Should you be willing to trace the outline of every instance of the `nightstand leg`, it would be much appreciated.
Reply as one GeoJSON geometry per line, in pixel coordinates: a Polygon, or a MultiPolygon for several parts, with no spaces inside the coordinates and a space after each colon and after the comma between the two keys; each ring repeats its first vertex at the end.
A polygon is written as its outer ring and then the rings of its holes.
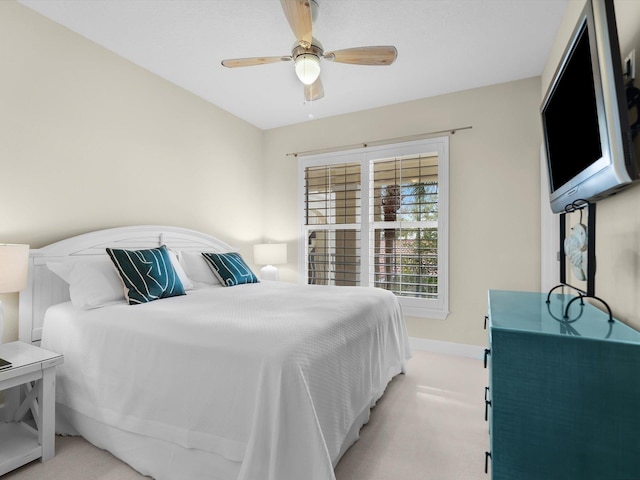
{"type": "Polygon", "coordinates": [[[43,462],[53,457],[55,453],[55,368],[48,368],[43,370],[43,377],[39,384],[40,391],[38,396],[39,400],[40,419],[39,440],[42,447],[42,457],[41,461],[43,462]]]}

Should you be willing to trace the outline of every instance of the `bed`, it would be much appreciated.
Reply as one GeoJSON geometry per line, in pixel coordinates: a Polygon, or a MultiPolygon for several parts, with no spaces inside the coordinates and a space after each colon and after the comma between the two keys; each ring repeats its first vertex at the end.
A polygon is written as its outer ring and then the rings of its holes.
{"type": "Polygon", "coordinates": [[[197,277],[202,274],[180,261],[201,257],[201,252],[224,253],[235,251],[230,245],[203,233],[182,228],[159,226],[134,226],[103,230],[73,237],[31,252],[28,287],[20,296],[20,339],[63,354],[66,362],[57,370],[56,431],[61,434],[80,435],[99,447],[108,450],[141,473],[157,479],[268,480],[334,480],[333,469],[347,449],[357,440],[360,428],[368,421],[371,410],[393,377],[405,371],[410,352],[402,313],[396,297],[385,290],[361,287],[332,287],[271,282],[248,283],[226,287],[197,277]],[[185,283],[194,280],[185,293],[134,306],[117,299],[86,308],[78,303],[78,292],[55,271],[61,265],[83,266],[108,262],[107,249],[129,250],[152,249],[165,245],[184,268],[180,273],[185,283]]]}

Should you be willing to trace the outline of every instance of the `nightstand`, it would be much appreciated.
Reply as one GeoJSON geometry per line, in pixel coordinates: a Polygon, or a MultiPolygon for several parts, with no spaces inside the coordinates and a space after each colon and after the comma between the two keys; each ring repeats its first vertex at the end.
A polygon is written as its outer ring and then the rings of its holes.
{"type": "Polygon", "coordinates": [[[4,392],[5,402],[0,411],[0,476],[38,458],[43,462],[53,457],[55,453],[55,367],[63,363],[63,356],[23,342],[0,343],[0,358],[12,363],[11,367],[0,370],[0,391],[4,392]],[[27,418],[27,414],[30,410],[32,417],[27,418]]]}

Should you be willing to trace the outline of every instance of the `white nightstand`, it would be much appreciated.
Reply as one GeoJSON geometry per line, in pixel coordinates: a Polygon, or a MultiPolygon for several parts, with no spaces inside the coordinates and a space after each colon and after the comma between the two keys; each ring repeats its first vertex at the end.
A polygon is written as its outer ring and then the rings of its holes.
{"type": "Polygon", "coordinates": [[[43,462],[53,457],[55,453],[55,367],[63,363],[63,356],[23,342],[0,343],[0,358],[11,362],[11,367],[0,370],[0,391],[4,391],[5,402],[0,411],[0,476],[38,458],[43,462]],[[23,420],[30,409],[36,428],[23,420]]]}

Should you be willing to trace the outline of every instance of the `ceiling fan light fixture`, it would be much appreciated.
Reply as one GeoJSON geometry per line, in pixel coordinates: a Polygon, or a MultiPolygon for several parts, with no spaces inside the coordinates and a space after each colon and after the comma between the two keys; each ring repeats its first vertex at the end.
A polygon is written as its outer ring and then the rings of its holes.
{"type": "Polygon", "coordinates": [[[295,72],[301,82],[306,85],[311,85],[316,81],[320,73],[320,65],[318,56],[309,53],[305,53],[297,56],[295,60],[295,72]]]}

